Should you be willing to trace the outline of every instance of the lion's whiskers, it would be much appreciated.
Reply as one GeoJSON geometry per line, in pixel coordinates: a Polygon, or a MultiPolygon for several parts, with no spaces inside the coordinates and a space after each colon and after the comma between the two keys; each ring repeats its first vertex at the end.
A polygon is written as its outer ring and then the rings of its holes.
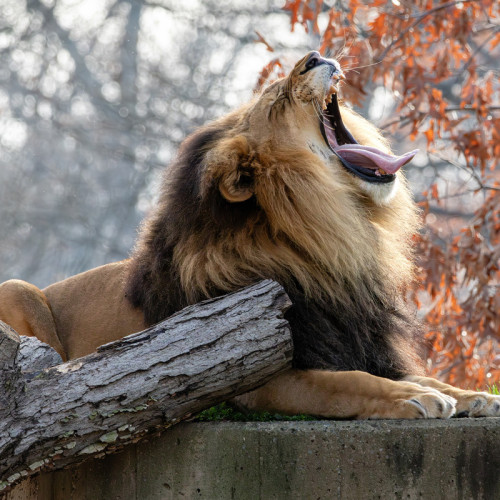
{"type": "Polygon", "coordinates": [[[313,108],[317,117],[321,120],[319,121],[323,121],[323,117],[321,107],[318,100],[316,99],[315,98],[312,102],[313,104],[313,108]]]}
{"type": "Polygon", "coordinates": [[[330,125],[329,120],[324,120],[323,117],[323,113],[320,105],[316,98],[313,102],[313,106],[315,110],[316,114],[320,120],[322,122],[325,129],[329,129],[333,131],[336,129],[330,125]]]}
{"type": "Polygon", "coordinates": [[[376,61],[365,65],[355,66],[349,68],[345,68],[344,71],[344,72],[353,71],[359,69],[361,69],[377,65],[381,63],[381,61],[376,61]]]}
{"type": "Polygon", "coordinates": [[[354,42],[354,37],[350,42],[349,47],[347,47],[347,40],[348,39],[344,38],[344,44],[335,57],[336,60],[340,63],[341,60],[345,57],[355,57],[353,56],[346,56],[351,47],[354,42]]]}

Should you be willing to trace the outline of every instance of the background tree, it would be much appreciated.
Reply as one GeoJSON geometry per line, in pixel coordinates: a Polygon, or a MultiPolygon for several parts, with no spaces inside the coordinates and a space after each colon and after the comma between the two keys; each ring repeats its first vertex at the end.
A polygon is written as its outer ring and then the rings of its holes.
{"type": "Polygon", "coordinates": [[[247,0],[238,2],[223,0],[160,1],[124,0],[1,0],[0,6],[0,211],[0,281],[12,278],[25,279],[42,287],[62,278],[99,265],[127,257],[132,247],[139,222],[154,201],[159,173],[175,153],[178,143],[195,128],[249,98],[266,53],[265,47],[255,43],[254,26],[273,34],[270,39],[285,53],[298,44],[304,52],[306,35],[279,42],[280,32],[286,38],[289,20],[280,0],[247,0]]]}

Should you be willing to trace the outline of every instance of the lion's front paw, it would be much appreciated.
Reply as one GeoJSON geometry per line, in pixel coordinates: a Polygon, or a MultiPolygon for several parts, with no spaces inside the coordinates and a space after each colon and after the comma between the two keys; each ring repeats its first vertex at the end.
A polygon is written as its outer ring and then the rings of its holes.
{"type": "Polygon", "coordinates": [[[485,392],[479,392],[460,390],[458,390],[454,395],[457,400],[457,417],[500,417],[500,396],[496,395],[492,395],[485,392]]]}
{"type": "Polygon", "coordinates": [[[452,417],[455,413],[456,409],[456,399],[431,388],[424,388],[416,384],[402,382],[396,391],[392,392],[391,397],[378,406],[374,413],[366,418],[399,418],[406,419],[429,418],[440,418],[444,419],[452,417]]]}
{"type": "Polygon", "coordinates": [[[421,394],[414,395],[411,399],[406,399],[401,402],[402,406],[410,416],[403,418],[449,418],[455,414],[456,408],[456,400],[452,397],[441,393],[436,390],[431,389],[421,394]]]}
{"type": "Polygon", "coordinates": [[[436,391],[432,391],[416,396],[409,400],[404,401],[408,405],[414,405],[419,415],[414,418],[450,418],[456,413],[456,400],[452,397],[436,391]]]}

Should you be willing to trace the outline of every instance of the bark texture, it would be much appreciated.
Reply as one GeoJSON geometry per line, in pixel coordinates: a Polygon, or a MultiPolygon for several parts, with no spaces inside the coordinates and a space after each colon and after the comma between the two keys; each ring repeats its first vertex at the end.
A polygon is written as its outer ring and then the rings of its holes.
{"type": "Polygon", "coordinates": [[[261,385],[275,374],[291,366],[292,342],[288,324],[282,316],[291,303],[281,286],[271,281],[264,281],[239,292],[188,307],[154,327],[101,347],[93,354],[62,364],[55,351],[35,339],[17,336],[7,325],[0,325],[0,490],[6,490],[23,478],[44,469],[57,469],[81,462],[88,458],[114,452],[152,432],[157,432],[195,414],[203,409],[261,385]]]}

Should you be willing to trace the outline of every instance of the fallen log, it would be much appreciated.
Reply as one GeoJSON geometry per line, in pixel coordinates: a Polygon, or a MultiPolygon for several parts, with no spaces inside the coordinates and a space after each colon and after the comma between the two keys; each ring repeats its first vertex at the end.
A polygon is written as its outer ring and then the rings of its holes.
{"type": "Polygon", "coordinates": [[[54,470],[79,463],[89,458],[115,452],[124,446],[185,419],[212,405],[257,387],[290,366],[292,349],[289,327],[283,315],[291,304],[282,287],[273,281],[264,281],[236,293],[188,307],[154,327],[99,348],[97,352],[62,364],[52,349],[33,338],[20,337],[4,323],[0,327],[0,489],[5,491],[22,479],[43,470],[54,470]]]}

